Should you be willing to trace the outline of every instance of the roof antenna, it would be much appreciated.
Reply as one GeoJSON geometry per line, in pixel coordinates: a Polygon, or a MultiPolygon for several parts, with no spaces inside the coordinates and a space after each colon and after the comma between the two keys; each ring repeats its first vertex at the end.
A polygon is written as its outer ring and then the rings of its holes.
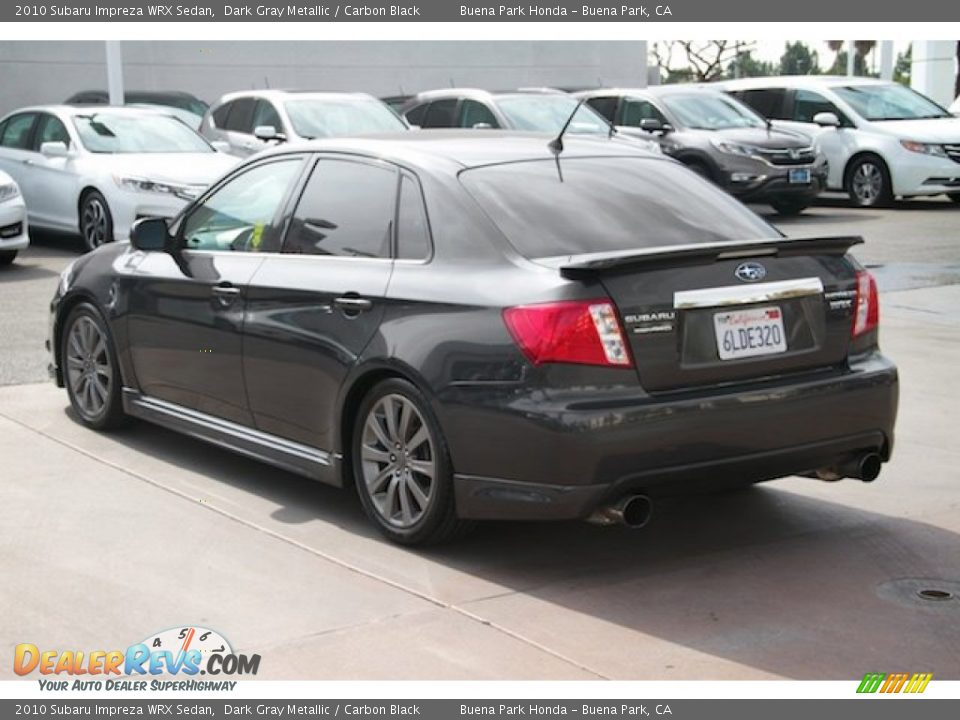
{"type": "Polygon", "coordinates": [[[575,107],[567,119],[557,137],[552,140],[548,143],[548,147],[555,155],[559,155],[564,150],[563,137],[575,116],[585,101],[582,97],[577,103],[575,107]]]}

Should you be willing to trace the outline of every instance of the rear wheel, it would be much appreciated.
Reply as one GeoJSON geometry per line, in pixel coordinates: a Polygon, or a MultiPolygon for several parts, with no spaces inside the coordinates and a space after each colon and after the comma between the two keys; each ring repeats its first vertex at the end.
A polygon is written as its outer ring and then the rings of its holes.
{"type": "Polygon", "coordinates": [[[956,204],[960,204],[960,193],[956,193],[952,194],[948,194],[949,199],[956,204]]]}
{"type": "Polygon", "coordinates": [[[80,231],[87,250],[94,250],[102,244],[113,241],[113,224],[112,215],[107,202],[103,195],[95,190],[89,190],[84,195],[80,204],[80,231]]]}
{"type": "Polygon", "coordinates": [[[375,386],[360,404],[353,435],[352,460],[356,488],[366,513],[382,533],[395,542],[410,545],[422,545],[442,542],[462,533],[470,526],[455,515],[452,463],[440,426],[426,399],[414,385],[402,379],[389,379],[375,386]]]}
{"type": "Polygon", "coordinates": [[[61,355],[64,379],[71,405],[84,424],[97,430],[108,430],[121,426],[128,417],[123,413],[121,394],[121,383],[116,355],[108,328],[96,308],[84,302],[70,312],[62,334],[61,355]]]}
{"type": "Polygon", "coordinates": [[[12,264],[17,256],[18,251],[5,251],[0,253],[0,266],[3,266],[12,264]]]}
{"type": "Polygon", "coordinates": [[[888,168],[882,159],[874,155],[866,155],[855,159],[847,169],[845,180],[845,189],[854,205],[861,207],[883,207],[889,205],[893,199],[892,184],[888,168]]]}
{"type": "Polygon", "coordinates": [[[778,198],[770,201],[770,204],[778,214],[786,216],[798,215],[810,205],[806,200],[778,198]]]}

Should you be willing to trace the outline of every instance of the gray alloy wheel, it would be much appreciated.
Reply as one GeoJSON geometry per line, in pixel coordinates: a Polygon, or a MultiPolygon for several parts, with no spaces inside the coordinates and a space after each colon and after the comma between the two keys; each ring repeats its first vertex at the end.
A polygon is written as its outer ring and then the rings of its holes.
{"type": "Polygon", "coordinates": [[[121,382],[115,353],[107,328],[96,309],[91,305],[84,303],[73,309],[65,324],[61,340],[62,346],[60,358],[64,382],[73,408],[85,425],[104,430],[121,425],[126,418],[122,408],[120,386],[121,382]]]}
{"type": "Polygon", "coordinates": [[[352,417],[353,427],[350,443],[350,461],[353,483],[365,512],[381,533],[394,542],[406,545],[427,545],[451,540],[465,534],[475,523],[458,518],[455,506],[452,463],[440,423],[425,395],[413,383],[398,377],[390,377],[381,381],[369,390],[352,417]]]}
{"type": "Polygon", "coordinates": [[[436,493],[437,465],[433,436],[422,415],[410,400],[399,394],[388,394],[377,401],[368,413],[364,425],[360,451],[362,477],[368,497],[373,501],[373,506],[384,522],[397,528],[408,529],[414,527],[426,514],[436,493]]]}
{"type": "Polygon", "coordinates": [[[883,163],[879,158],[872,156],[857,159],[848,172],[847,190],[854,204],[863,207],[874,207],[886,205],[892,200],[889,175],[883,163]]]}
{"type": "Polygon", "coordinates": [[[88,250],[93,250],[105,243],[112,241],[113,225],[111,213],[105,199],[99,192],[91,191],[84,198],[81,206],[80,229],[85,244],[88,250]]]}

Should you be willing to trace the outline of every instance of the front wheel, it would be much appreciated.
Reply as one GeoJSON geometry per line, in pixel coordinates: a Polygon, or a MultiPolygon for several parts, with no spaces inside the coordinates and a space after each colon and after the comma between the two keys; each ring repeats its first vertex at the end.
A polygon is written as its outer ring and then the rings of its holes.
{"type": "Polygon", "coordinates": [[[94,306],[83,302],[71,311],[64,326],[61,343],[61,356],[64,380],[72,408],[86,426],[99,430],[108,430],[121,426],[126,419],[122,406],[121,381],[115,349],[105,321],[94,306]]]}
{"type": "Polygon", "coordinates": [[[770,201],[770,204],[778,214],[785,216],[794,216],[799,214],[809,206],[808,202],[804,200],[790,199],[778,199],[770,201]]]}
{"type": "Polygon", "coordinates": [[[845,189],[854,205],[860,207],[883,207],[889,205],[893,199],[892,184],[887,166],[879,157],[868,155],[856,159],[847,170],[845,181],[845,189]]]}
{"type": "Polygon", "coordinates": [[[454,504],[452,464],[440,425],[425,397],[413,384],[401,379],[390,379],[375,385],[360,405],[353,434],[352,461],[356,488],[365,512],[383,534],[395,542],[408,545],[423,545],[444,542],[465,531],[470,525],[457,517],[454,504]]]}
{"type": "Polygon", "coordinates": [[[956,204],[960,204],[960,193],[954,193],[952,194],[948,194],[948,198],[953,202],[956,204]]]}
{"type": "Polygon", "coordinates": [[[17,256],[18,251],[4,251],[0,253],[0,266],[3,266],[12,264],[17,256]]]}
{"type": "Polygon", "coordinates": [[[80,206],[80,231],[88,251],[92,251],[104,243],[112,242],[114,229],[112,215],[108,203],[102,194],[95,190],[90,190],[83,196],[80,206]]]}

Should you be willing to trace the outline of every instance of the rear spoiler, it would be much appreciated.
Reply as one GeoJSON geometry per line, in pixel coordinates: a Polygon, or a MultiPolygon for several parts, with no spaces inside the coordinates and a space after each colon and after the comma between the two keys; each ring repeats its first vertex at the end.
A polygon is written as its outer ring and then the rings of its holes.
{"type": "Polygon", "coordinates": [[[861,236],[834,236],[807,238],[779,238],[738,242],[718,242],[601,253],[592,253],[544,258],[539,258],[535,262],[557,268],[563,277],[571,279],[582,279],[605,271],[644,267],[667,266],[735,259],[770,256],[823,255],[843,255],[853,246],[865,242],[861,236]]]}

